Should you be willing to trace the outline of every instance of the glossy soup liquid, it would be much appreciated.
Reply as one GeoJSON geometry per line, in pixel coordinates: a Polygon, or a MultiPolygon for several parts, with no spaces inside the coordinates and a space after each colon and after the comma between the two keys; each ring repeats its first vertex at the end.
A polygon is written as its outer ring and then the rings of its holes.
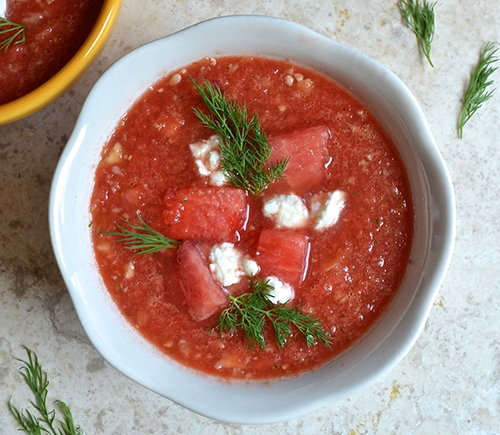
{"type": "MultiPolygon", "coordinates": [[[[96,170],[95,185],[90,207],[95,254],[106,287],[123,314],[134,327],[168,356],[191,368],[225,378],[262,379],[295,375],[317,368],[341,353],[360,339],[386,310],[398,289],[405,273],[411,247],[413,220],[411,194],[404,166],[393,144],[376,119],[357,98],[330,79],[312,70],[288,62],[259,58],[229,57],[201,60],[169,75],[151,87],[124,115],[102,152],[102,159],[96,170]],[[292,337],[284,348],[278,349],[274,343],[272,332],[267,331],[267,348],[250,350],[241,335],[221,337],[217,332],[210,332],[217,322],[217,315],[198,322],[191,316],[181,286],[176,249],[166,249],[157,254],[139,255],[125,249],[115,238],[101,233],[115,230],[114,222],[124,218],[137,223],[136,212],[153,228],[169,237],[173,229],[164,222],[165,200],[181,188],[207,187],[208,179],[200,175],[194,161],[189,145],[212,136],[212,132],[203,127],[194,115],[192,107],[204,107],[188,76],[198,79],[203,77],[223,89],[229,98],[246,104],[250,113],[257,112],[263,129],[270,139],[321,125],[329,130],[327,145],[327,163],[321,167],[320,183],[296,192],[308,207],[315,194],[340,190],[345,194],[345,205],[336,224],[321,232],[309,225],[296,231],[308,237],[310,249],[306,279],[296,286],[293,303],[319,318],[334,340],[330,349],[323,345],[308,347],[300,337],[292,337]]],[[[262,213],[263,201],[280,192],[271,187],[261,195],[248,197],[249,213],[245,230],[240,230],[234,246],[255,259],[258,240],[263,229],[276,229],[276,224],[262,213]]]]}

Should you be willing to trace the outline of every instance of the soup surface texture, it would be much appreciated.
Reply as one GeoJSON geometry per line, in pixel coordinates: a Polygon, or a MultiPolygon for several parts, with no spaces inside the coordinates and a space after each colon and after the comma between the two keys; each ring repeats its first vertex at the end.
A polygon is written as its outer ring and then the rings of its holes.
{"type": "Polygon", "coordinates": [[[164,353],[190,368],[225,378],[264,379],[292,376],[320,367],[358,341],[387,309],[403,278],[410,255],[413,221],[411,195],[404,166],[388,135],[365,106],[348,91],[318,72],[281,60],[245,57],[207,58],[172,73],[152,86],[123,116],[102,152],[90,207],[95,254],[105,285],[126,319],[164,353]],[[221,336],[214,328],[220,312],[208,314],[182,291],[188,281],[196,280],[196,259],[206,263],[215,283],[234,295],[249,290],[248,275],[232,280],[217,260],[227,250],[241,255],[261,278],[276,277],[287,285],[283,301],[319,318],[333,340],[330,348],[322,344],[308,347],[300,336],[290,337],[285,347],[277,348],[271,328],[266,329],[266,347],[250,349],[241,333],[221,336]],[[214,133],[202,125],[193,113],[193,106],[206,110],[189,77],[197,81],[204,78],[225,92],[228,99],[246,104],[250,114],[256,112],[273,148],[271,159],[290,155],[286,176],[257,196],[221,183],[214,133]],[[154,229],[169,237],[184,240],[181,249],[165,249],[155,254],[138,254],[124,248],[117,238],[102,232],[116,231],[115,222],[125,226],[123,219],[138,224],[137,214],[154,229]]]}
{"type": "Polygon", "coordinates": [[[30,92],[48,80],[64,67],[76,53],[88,36],[97,18],[104,0],[7,0],[7,19],[15,23],[25,25],[25,43],[10,46],[6,51],[0,51],[0,104],[5,104],[30,92]]]}

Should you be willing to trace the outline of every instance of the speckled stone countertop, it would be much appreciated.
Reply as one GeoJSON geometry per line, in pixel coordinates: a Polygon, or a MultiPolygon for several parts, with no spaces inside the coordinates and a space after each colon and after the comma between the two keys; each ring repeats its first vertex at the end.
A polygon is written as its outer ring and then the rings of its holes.
{"type": "MultiPolygon", "coordinates": [[[[499,91],[466,126],[464,140],[457,140],[456,124],[464,90],[485,41],[500,41],[500,1],[441,0],[436,7],[436,33],[432,48],[433,70],[418,52],[414,35],[404,26],[395,1],[301,0],[238,0],[153,0],[149,1],[125,0],[118,25],[100,59],[75,87],[44,110],[24,120],[0,128],[0,434],[15,434],[17,427],[6,406],[10,394],[18,404],[27,404],[28,390],[18,372],[19,363],[13,358],[24,356],[23,344],[36,351],[51,379],[50,399],[65,399],[86,434],[320,434],[343,435],[371,434],[396,435],[453,434],[500,435],[500,109],[499,91]],[[260,14],[278,16],[298,22],[339,42],[359,50],[383,63],[407,83],[420,103],[452,175],[457,201],[457,238],[454,258],[421,337],[403,361],[385,377],[364,391],[298,419],[266,426],[242,426],[219,423],[195,414],[129,380],[105,362],[90,343],[81,326],[56,265],[50,244],[47,216],[50,183],[55,167],[87,94],[94,82],[113,62],[132,49],[207,18],[233,14],[260,14]]],[[[500,85],[500,71],[493,76],[500,85]]]]}

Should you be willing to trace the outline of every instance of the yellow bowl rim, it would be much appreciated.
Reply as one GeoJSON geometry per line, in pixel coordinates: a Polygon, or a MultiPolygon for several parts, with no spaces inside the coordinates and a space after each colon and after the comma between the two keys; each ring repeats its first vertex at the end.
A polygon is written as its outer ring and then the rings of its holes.
{"type": "Polygon", "coordinates": [[[37,88],[25,95],[13,101],[0,106],[0,125],[10,123],[28,116],[36,112],[49,104],[69,89],[73,84],[77,82],[97,58],[104,48],[106,43],[109,38],[117,20],[121,6],[122,0],[104,0],[101,10],[95,24],[86,40],[74,56],[62,69],[46,82],[37,88]]]}

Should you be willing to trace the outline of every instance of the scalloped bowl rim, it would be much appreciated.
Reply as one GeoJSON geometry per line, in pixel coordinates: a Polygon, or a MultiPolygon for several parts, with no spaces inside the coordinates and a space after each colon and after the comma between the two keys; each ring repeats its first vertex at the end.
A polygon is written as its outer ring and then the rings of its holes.
{"type": "Polygon", "coordinates": [[[136,49],[119,60],[98,80],[88,97],[55,172],[50,199],[49,214],[51,237],[56,258],[82,324],[92,343],[108,362],[133,380],[197,413],[226,422],[245,424],[271,423],[296,417],[343,398],[371,384],[397,364],[412,346],[423,328],[450,261],[455,239],[455,202],[451,179],[418,102],[401,80],[381,64],[355,50],[339,44],[299,24],[273,17],[243,15],[217,18],[202,22],[136,49]],[[343,354],[318,370],[293,378],[268,382],[227,382],[187,369],[166,357],[124,320],[103,285],[93,256],[88,226],[90,197],[94,173],[102,147],[123,114],[147,87],[169,72],[206,56],[218,56],[231,54],[258,55],[288,59],[323,72],[352,90],[375,114],[394,140],[408,170],[415,208],[415,231],[409,271],[391,307],[365,337],[343,354]]]}

